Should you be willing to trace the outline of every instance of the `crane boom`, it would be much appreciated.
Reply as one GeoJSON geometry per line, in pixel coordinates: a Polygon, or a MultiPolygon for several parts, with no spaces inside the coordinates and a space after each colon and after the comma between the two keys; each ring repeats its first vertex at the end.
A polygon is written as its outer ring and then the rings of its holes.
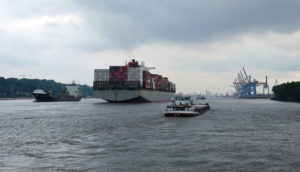
{"type": "Polygon", "coordinates": [[[246,83],[247,82],[244,77],[241,71],[240,70],[240,75],[243,81],[243,83],[246,83]]]}
{"type": "Polygon", "coordinates": [[[243,70],[246,77],[248,84],[250,82],[247,74],[243,66],[243,70]]]}

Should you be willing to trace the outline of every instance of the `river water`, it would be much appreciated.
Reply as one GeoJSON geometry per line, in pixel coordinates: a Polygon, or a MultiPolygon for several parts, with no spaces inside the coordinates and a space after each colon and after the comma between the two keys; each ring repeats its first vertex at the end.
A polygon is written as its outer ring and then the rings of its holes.
{"type": "Polygon", "coordinates": [[[169,117],[164,117],[162,113],[167,103],[123,104],[114,104],[106,103],[98,99],[86,99],[79,102],[68,102],[36,103],[31,100],[0,100],[0,171],[279,171],[300,171],[300,104],[265,100],[245,100],[221,99],[207,100],[211,106],[211,110],[200,116],[187,118],[169,117]]]}

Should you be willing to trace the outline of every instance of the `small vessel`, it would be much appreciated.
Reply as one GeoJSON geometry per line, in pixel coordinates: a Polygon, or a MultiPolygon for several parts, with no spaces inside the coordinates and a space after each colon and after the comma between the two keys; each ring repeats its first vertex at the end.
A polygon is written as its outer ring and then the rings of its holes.
{"type": "Polygon", "coordinates": [[[41,89],[38,89],[34,90],[32,94],[35,99],[36,99],[35,102],[46,102],[63,101],[80,101],[82,97],[81,94],[81,93],[79,90],[79,86],[73,83],[74,84],[68,85],[66,87],[67,91],[63,92],[59,95],[58,96],[54,95],[50,90],[48,93],[41,89]]]}
{"type": "Polygon", "coordinates": [[[205,112],[210,109],[210,107],[208,103],[203,104],[197,103],[196,103],[192,100],[191,100],[190,96],[186,96],[180,95],[179,96],[175,96],[170,105],[168,105],[165,111],[165,116],[169,117],[172,116],[187,117],[196,116],[201,114],[205,112]]]}

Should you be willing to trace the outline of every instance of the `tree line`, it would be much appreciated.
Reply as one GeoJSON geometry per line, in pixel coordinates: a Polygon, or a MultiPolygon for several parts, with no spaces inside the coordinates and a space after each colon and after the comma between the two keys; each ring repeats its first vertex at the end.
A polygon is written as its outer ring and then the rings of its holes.
{"type": "Polygon", "coordinates": [[[300,81],[296,82],[294,82],[281,84],[273,87],[272,90],[274,94],[274,98],[275,100],[290,101],[295,101],[300,102],[300,81]]]}
{"type": "MultiPolygon", "coordinates": [[[[5,79],[4,77],[0,77],[0,98],[21,98],[32,97],[31,94],[34,90],[38,88],[47,91],[51,91],[55,94],[59,94],[62,92],[66,91],[66,87],[65,86],[69,84],[66,84],[53,81],[55,80],[50,80],[42,79],[44,80],[36,79],[30,79],[22,78],[24,79],[13,78],[9,78],[5,79]]],[[[93,93],[92,87],[91,87],[87,85],[80,85],[80,86],[79,90],[82,92],[82,96],[85,97],[92,97],[93,93]]]]}

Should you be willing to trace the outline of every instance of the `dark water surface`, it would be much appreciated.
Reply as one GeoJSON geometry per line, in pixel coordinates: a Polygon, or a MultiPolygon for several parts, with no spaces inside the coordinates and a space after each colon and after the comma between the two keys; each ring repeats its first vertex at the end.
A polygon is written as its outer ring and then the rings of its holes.
{"type": "Polygon", "coordinates": [[[212,110],[200,116],[188,118],[165,118],[162,113],[167,103],[125,104],[109,104],[96,99],[89,99],[78,102],[48,103],[35,103],[30,100],[0,100],[0,171],[279,171],[300,171],[300,104],[279,102],[268,100],[209,100],[212,110]]]}

